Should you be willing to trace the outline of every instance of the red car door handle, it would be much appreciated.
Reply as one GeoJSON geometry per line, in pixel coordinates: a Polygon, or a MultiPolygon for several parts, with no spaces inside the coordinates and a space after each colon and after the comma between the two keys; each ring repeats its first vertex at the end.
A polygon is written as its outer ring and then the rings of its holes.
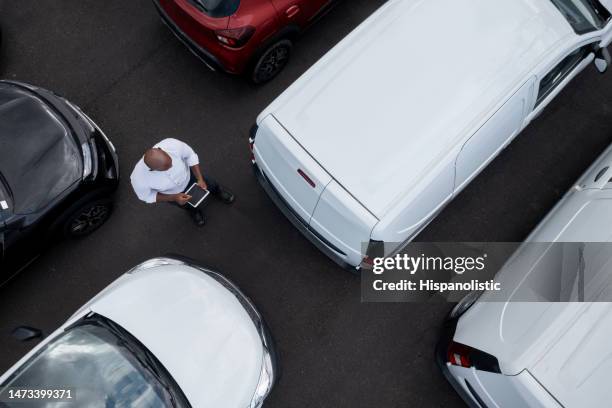
{"type": "Polygon", "coordinates": [[[297,5],[293,5],[288,8],[287,9],[285,13],[288,18],[292,18],[297,15],[300,11],[300,7],[297,5]]]}

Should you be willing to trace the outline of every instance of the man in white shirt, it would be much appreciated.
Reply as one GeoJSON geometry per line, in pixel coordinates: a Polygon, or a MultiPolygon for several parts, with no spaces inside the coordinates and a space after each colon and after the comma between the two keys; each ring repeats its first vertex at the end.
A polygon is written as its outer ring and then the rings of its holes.
{"type": "Polygon", "coordinates": [[[211,178],[203,176],[199,164],[199,158],[192,148],[185,143],[176,139],[169,138],[163,140],[145,152],[144,156],[136,165],[130,177],[133,188],[139,199],[147,203],[153,203],[166,202],[173,203],[189,211],[196,225],[201,226],[205,225],[205,217],[199,206],[195,208],[187,203],[191,197],[185,193],[194,183],[218,197],[228,205],[234,201],[234,195],[222,187],[211,178]]]}

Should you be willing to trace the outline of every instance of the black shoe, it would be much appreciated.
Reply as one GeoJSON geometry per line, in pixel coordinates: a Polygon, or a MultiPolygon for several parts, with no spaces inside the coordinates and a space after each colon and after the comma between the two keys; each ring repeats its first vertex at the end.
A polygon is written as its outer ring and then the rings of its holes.
{"type": "Polygon", "coordinates": [[[202,227],[206,224],[206,220],[204,215],[199,211],[193,211],[192,213],[191,211],[192,218],[194,222],[198,227],[202,227]]]}
{"type": "Polygon", "coordinates": [[[220,200],[226,204],[230,204],[234,202],[235,200],[235,196],[228,190],[220,186],[219,190],[218,197],[220,200]]]}

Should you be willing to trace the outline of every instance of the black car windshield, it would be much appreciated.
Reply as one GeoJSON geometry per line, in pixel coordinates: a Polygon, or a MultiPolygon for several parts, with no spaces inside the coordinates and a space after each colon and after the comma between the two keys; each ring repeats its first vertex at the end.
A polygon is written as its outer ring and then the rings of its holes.
{"type": "Polygon", "coordinates": [[[232,15],[237,11],[240,4],[240,0],[189,0],[194,4],[200,9],[204,12],[211,17],[218,18],[226,17],[232,15]]]}
{"type": "MultiPolygon", "coordinates": [[[[64,334],[53,340],[22,366],[0,386],[0,391],[3,395],[10,389],[36,388],[53,389],[70,389],[74,406],[85,407],[126,407],[143,407],[158,408],[175,406],[172,395],[151,368],[138,356],[141,351],[134,350],[134,346],[104,325],[93,323],[87,323],[67,330],[64,334]]],[[[60,403],[56,402],[42,403],[38,400],[15,402],[15,407],[24,408],[65,406],[66,402],[60,403]]]]}
{"type": "Polygon", "coordinates": [[[577,34],[583,34],[602,29],[610,19],[611,15],[609,11],[603,6],[599,0],[551,0],[568,21],[571,25],[577,34]]]}

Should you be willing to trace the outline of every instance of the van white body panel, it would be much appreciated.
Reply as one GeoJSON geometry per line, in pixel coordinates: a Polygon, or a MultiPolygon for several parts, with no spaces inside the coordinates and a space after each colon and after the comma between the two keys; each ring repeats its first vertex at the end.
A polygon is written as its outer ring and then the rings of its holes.
{"type": "Polygon", "coordinates": [[[534,78],[532,78],[519,89],[464,145],[457,159],[456,168],[455,188],[459,191],[468,183],[491,161],[499,154],[522,129],[525,118],[531,110],[531,103],[534,91],[534,78]]]}
{"type": "Polygon", "coordinates": [[[379,219],[451,150],[469,136],[468,132],[482,121],[528,77],[530,71],[561,43],[576,34],[549,0],[470,0],[466,3],[444,0],[402,0],[389,2],[325,56],[264,112],[273,114],[304,148],[346,189],[379,219]],[[380,61],[385,61],[382,72],[380,61]]]}
{"type": "Polygon", "coordinates": [[[314,214],[311,220],[310,227],[334,246],[342,251],[345,255],[347,262],[352,265],[357,265],[362,261],[362,246],[369,241],[372,231],[378,220],[356,201],[341,187],[334,180],[327,185],[318,203],[314,214]],[[327,229],[332,225],[334,229],[327,229]]]}
{"type": "MultiPolygon", "coordinates": [[[[454,160],[450,159],[441,161],[436,168],[424,175],[422,179],[402,200],[402,204],[395,207],[378,223],[372,234],[372,239],[392,243],[402,243],[416,235],[443,207],[452,198],[455,175],[455,169],[454,160]]],[[[456,157],[457,152],[451,153],[452,158],[456,157]]],[[[391,246],[386,246],[386,250],[392,250],[391,246]]]]}
{"type": "Polygon", "coordinates": [[[544,242],[612,242],[612,147],[611,145],[585,173],[532,233],[528,238],[528,241],[544,242]]]}
{"type": "MultiPolygon", "coordinates": [[[[498,358],[503,374],[484,373],[478,370],[449,366],[449,371],[460,382],[467,378],[483,400],[487,401],[487,396],[495,394],[500,385],[510,393],[514,385],[511,380],[526,370],[540,383],[542,388],[562,404],[542,405],[548,407],[562,406],[566,408],[602,407],[608,405],[609,397],[608,386],[612,360],[610,353],[610,339],[612,335],[612,303],[515,303],[511,304],[497,303],[478,303],[460,319],[454,340],[494,355],[498,358]],[[498,377],[498,384],[472,381],[470,375],[480,378],[485,375],[498,377]]],[[[506,404],[490,405],[504,407],[522,406],[524,396],[515,400],[507,400],[506,404]]]]}
{"type": "Polygon", "coordinates": [[[586,304],[574,323],[558,336],[556,340],[531,370],[534,376],[567,408],[592,407],[610,406],[610,372],[612,372],[612,355],[610,345],[610,340],[612,336],[612,304],[606,303],[586,304]]]}
{"type": "Polygon", "coordinates": [[[486,407],[511,408],[515,407],[528,408],[562,408],[555,400],[533,377],[529,372],[525,371],[515,376],[506,376],[468,368],[448,365],[448,369],[454,377],[460,379],[458,383],[468,395],[472,395],[476,392],[481,401],[486,404],[486,407]],[[469,382],[471,390],[467,385],[469,382]]]}
{"type": "MultiPolygon", "coordinates": [[[[521,300],[532,299],[532,302],[520,301],[501,302],[489,292],[485,292],[478,301],[457,322],[454,340],[490,354],[498,359],[502,374],[493,374],[508,382],[504,387],[511,389],[510,379],[527,371],[565,408],[599,407],[609,405],[609,374],[612,370],[612,355],[609,350],[612,336],[612,304],[595,300],[609,297],[612,290],[612,257],[600,243],[612,241],[612,145],[601,156],[587,171],[527,239],[531,243],[541,242],[541,246],[522,246],[508,264],[497,276],[497,280],[508,287],[520,287],[514,294],[521,292],[521,300]],[[546,276],[548,270],[558,274],[560,266],[542,255],[542,248],[552,251],[560,251],[569,246],[564,242],[583,242],[585,298],[593,301],[582,303],[554,303],[547,301],[558,295],[558,283],[546,276]],[[554,247],[546,243],[557,242],[554,247]]],[[[452,367],[448,370],[459,382],[466,378],[466,369],[452,367]]],[[[483,399],[493,392],[491,386],[484,386],[478,393],[483,399]]],[[[517,400],[502,406],[523,406],[521,398],[517,400]]]]}
{"type": "Polygon", "coordinates": [[[467,0],[459,2],[448,0],[390,0],[316,63],[258,116],[259,128],[254,141],[255,163],[268,177],[294,212],[320,233],[330,237],[352,236],[352,228],[358,224],[360,240],[372,223],[364,219],[336,223],[337,217],[319,217],[312,223],[309,218],[323,190],[307,188],[295,173],[297,164],[304,163],[325,186],[332,181],[346,192],[348,210],[358,202],[377,222],[369,238],[377,241],[406,243],[427,225],[455,195],[463,189],[593,58],[592,54],[570,70],[567,78],[554,87],[547,98],[533,112],[541,80],[560,62],[581,45],[597,46],[611,27],[579,36],[550,0],[467,0]],[[284,143],[283,147],[273,147],[273,143],[284,143]],[[290,158],[274,158],[286,154],[290,158]],[[280,132],[275,136],[265,133],[280,132]]]}
{"type": "Polygon", "coordinates": [[[279,193],[304,222],[308,224],[322,192],[332,179],[292,137],[283,128],[273,117],[269,116],[260,125],[257,137],[257,142],[254,148],[254,154],[258,164],[279,193]],[[301,168],[315,184],[314,188],[297,172],[301,168]]]}

